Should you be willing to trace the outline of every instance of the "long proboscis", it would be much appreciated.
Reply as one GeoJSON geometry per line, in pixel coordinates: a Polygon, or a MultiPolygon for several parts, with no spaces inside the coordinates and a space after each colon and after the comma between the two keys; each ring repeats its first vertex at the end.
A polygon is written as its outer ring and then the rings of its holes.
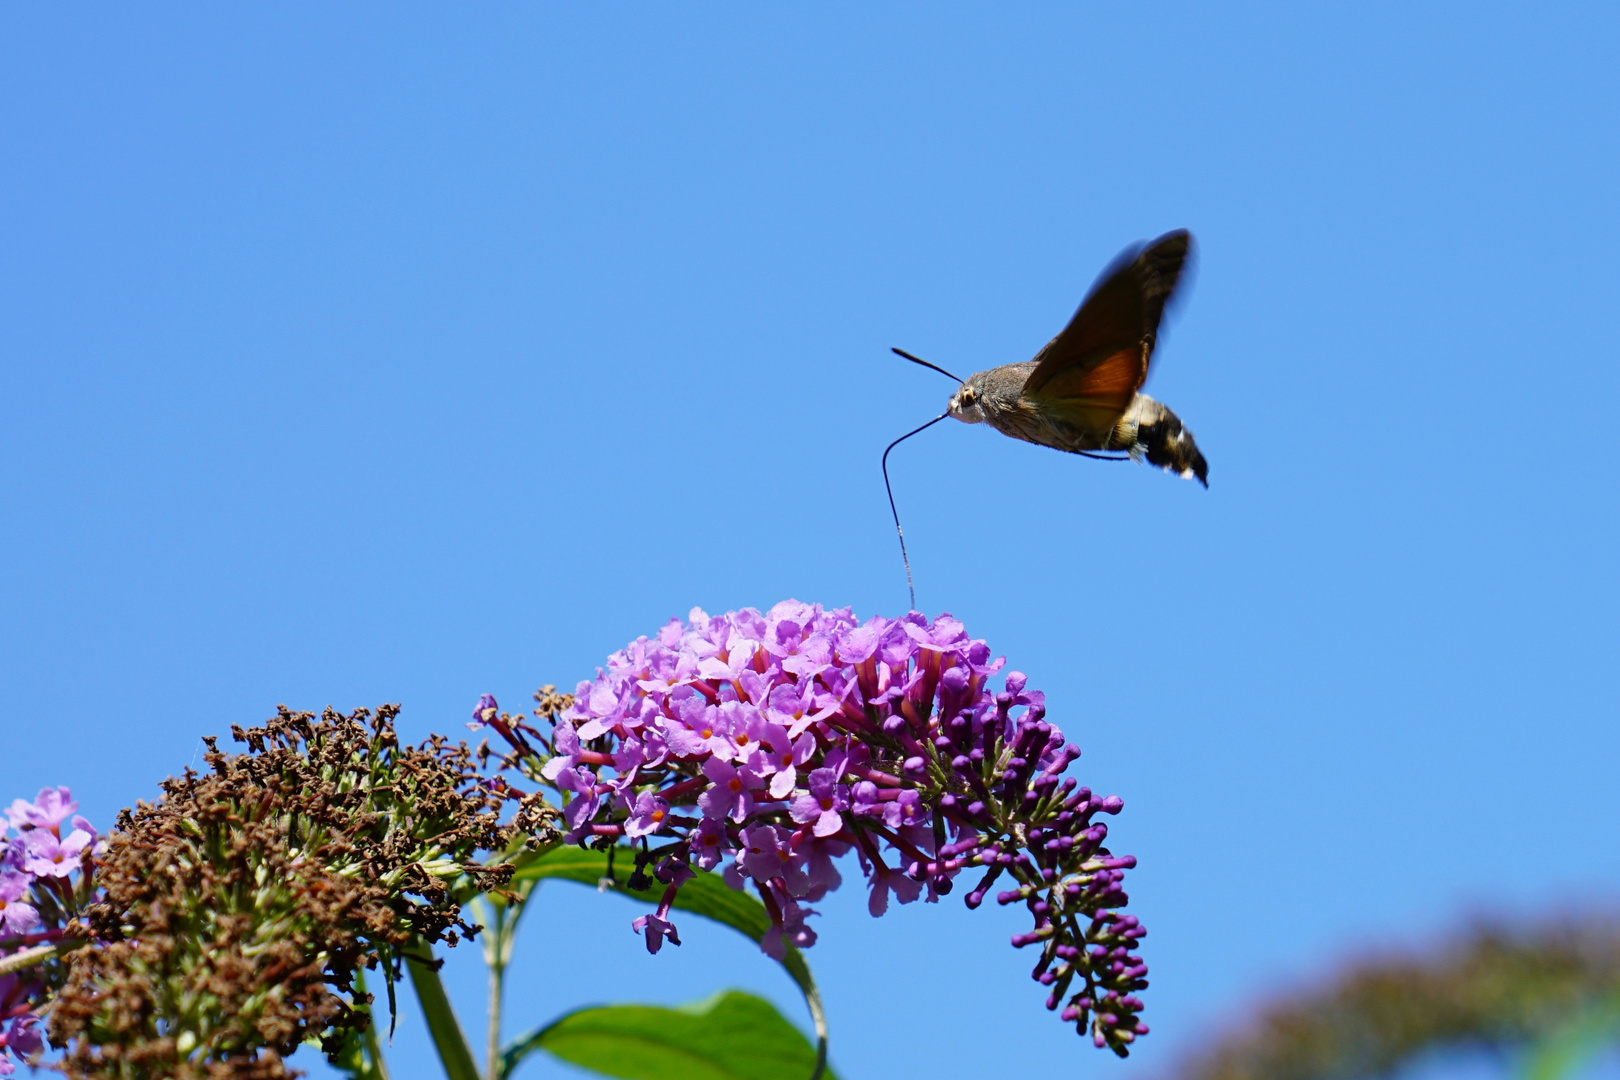
{"type": "Polygon", "coordinates": [[[881,465],[892,514],[895,522],[907,579],[911,610],[916,610],[915,592],[912,574],[909,564],[909,558],[887,468],[887,459],[891,451],[901,442],[950,416],[948,412],[942,414],[891,442],[882,454],[881,465]]]}
{"type": "MultiPolygon", "coordinates": [[[[915,590],[908,554],[887,468],[887,459],[890,452],[901,442],[951,415],[946,412],[891,442],[882,454],[881,465],[887,494],[896,528],[906,575],[911,611],[916,609],[915,590]]],[[[892,352],[912,362],[940,373],[958,383],[964,382],[959,377],[937,365],[896,347],[891,347],[892,352]]],[[[1075,452],[1082,456],[1104,461],[1118,461],[1129,460],[1128,456],[1115,457],[1081,450],[1075,452]]]]}
{"type": "Polygon", "coordinates": [[[939,366],[896,347],[891,347],[892,352],[910,361],[940,373],[959,383],[963,382],[963,380],[939,366]]]}

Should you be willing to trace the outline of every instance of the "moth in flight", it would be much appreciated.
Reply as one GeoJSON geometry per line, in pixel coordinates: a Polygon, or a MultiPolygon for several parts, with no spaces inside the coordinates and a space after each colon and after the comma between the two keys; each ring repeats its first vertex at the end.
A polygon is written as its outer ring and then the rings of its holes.
{"type": "Polygon", "coordinates": [[[899,442],[949,416],[969,424],[984,423],[1011,437],[1069,452],[1109,460],[1142,459],[1188,479],[1195,478],[1207,488],[1208,466],[1191,433],[1171,409],[1140,391],[1151,369],[1161,318],[1192,255],[1193,239],[1188,230],[1174,230],[1146,244],[1131,245],[1106,267],[1068,324],[1029,361],[982,370],[965,380],[898,348],[892,351],[960,382],[944,413],[889,445],[883,456],[885,483],[887,454],[899,442]]]}

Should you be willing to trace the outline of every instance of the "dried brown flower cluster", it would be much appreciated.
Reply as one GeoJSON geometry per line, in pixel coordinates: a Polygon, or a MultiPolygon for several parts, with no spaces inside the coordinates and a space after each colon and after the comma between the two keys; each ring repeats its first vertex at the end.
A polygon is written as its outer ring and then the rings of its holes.
{"type": "Polygon", "coordinates": [[[1435,956],[1388,958],[1357,965],[1317,992],[1294,996],[1262,1012],[1255,1021],[1209,1050],[1179,1073],[1186,1080],[1333,1080],[1384,1075],[1424,1051],[1443,1046],[1503,1046],[1529,1040],[1553,1030],[1599,1000],[1620,991],[1620,923],[1564,921],[1526,932],[1484,927],[1435,956]]]}
{"type": "MultiPolygon", "coordinates": [[[[394,730],[395,706],[345,716],[328,709],[320,718],[283,709],[262,727],[232,731],[249,753],[224,754],[208,739],[210,773],[166,780],[161,800],[122,813],[97,874],[107,899],[91,910],[91,930],[99,943],[74,953],[50,1016],[50,1040],[66,1050],[60,1067],[70,1077],[274,1080],[293,1075],[282,1060],[307,1039],[318,1038],[330,1054],[369,1023],[369,998],[352,985],[357,968],[381,966],[391,979],[399,975],[402,949],[414,941],[454,943],[478,929],[464,921],[453,886],[480,891],[502,886],[512,868],[477,863],[479,852],[504,852],[515,840],[514,828],[499,823],[504,802],[518,794],[481,783],[472,751],[436,736],[417,747],[401,747],[394,730]]],[[[532,828],[550,826],[545,814],[528,805],[519,810],[532,828]]]]}

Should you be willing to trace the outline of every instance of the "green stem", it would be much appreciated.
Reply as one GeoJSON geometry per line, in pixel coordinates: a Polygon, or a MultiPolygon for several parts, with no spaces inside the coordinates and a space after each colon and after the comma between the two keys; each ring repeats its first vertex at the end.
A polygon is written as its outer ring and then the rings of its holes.
{"type": "Polygon", "coordinates": [[[487,1055],[486,1080],[500,1080],[499,1072],[500,1056],[500,1020],[502,1004],[502,987],[504,976],[504,966],[491,966],[490,971],[490,992],[487,1055]]]}
{"type": "Polygon", "coordinates": [[[493,914],[486,959],[489,972],[489,993],[486,1080],[499,1080],[500,1055],[500,1033],[503,1002],[503,988],[507,954],[508,914],[505,904],[495,901],[490,904],[493,914]]]}
{"type": "Polygon", "coordinates": [[[480,1080],[476,1064],[438,973],[430,948],[419,939],[414,939],[404,951],[411,981],[448,1080],[480,1080]]]}
{"type": "Polygon", "coordinates": [[[484,956],[489,972],[489,1017],[487,1051],[486,1080],[502,1080],[506,1070],[500,1035],[504,1002],[504,977],[512,955],[518,924],[528,907],[539,881],[525,881],[517,884],[511,897],[494,895],[473,898],[470,902],[480,921],[489,924],[484,935],[484,956]]]}
{"type": "MultiPolygon", "coordinates": [[[[375,1014],[361,1035],[365,1052],[369,1060],[369,1080],[390,1080],[377,1034],[377,1026],[375,1014]]],[[[362,994],[367,993],[363,968],[356,971],[356,987],[362,994]]]]}
{"type": "Polygon", "coordinates": [[[66,938],[60,941],[33,947],[0,959],[0,976],[19,971],[81,947],[88,942],[84,938],[66,938]]]}

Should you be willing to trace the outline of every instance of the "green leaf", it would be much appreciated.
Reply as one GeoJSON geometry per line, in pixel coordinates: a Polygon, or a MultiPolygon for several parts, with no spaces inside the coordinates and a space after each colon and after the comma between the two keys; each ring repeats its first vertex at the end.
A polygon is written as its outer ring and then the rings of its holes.
{"type": "MultiPolygon", "coordinates": [[[[758,943],[771,926],[770,916],[759,900],[745,892],[728,887],[719,875],[701,872],[681,886],[673,906],[727,925],[758,943]]],[[[660,893],[654,890],[639,892],[629,889],[619,874],[608,880],[608,854],[561,846],[518,870],[513,882],[555,878],[608,889],[635,900],[655,905],[660,893]]],[[[823,1076],[827,1038],[825,1015],[817,986],[800,951],[788,945],[781,963],[803,994],[817,1035],[816,1071],[806,1076],[823,1076]]]]}
{"type": "Polygon", "coordinates": [[[588,1008],[569,1013],[509,1050],[513,1065],[534,1048],[544,1049],[563,1060],[606,1075],[631,1080],[787,1080],[810,1076],[818,1064],[818,1053],[808,1040],[765,999],[730,989],[708,999],[676,1009],[631,1005],[588,1008]]]}
{"type": "Polygon", "coordinates": [[[1572,1075],[1605,1049],[1620,1042],[1620,996],[1613,996],[1591,1006],[1532,1046],[1521,1064],[1519,1075],[1523,1080],[1555,1080],[1572,1075]]]}

